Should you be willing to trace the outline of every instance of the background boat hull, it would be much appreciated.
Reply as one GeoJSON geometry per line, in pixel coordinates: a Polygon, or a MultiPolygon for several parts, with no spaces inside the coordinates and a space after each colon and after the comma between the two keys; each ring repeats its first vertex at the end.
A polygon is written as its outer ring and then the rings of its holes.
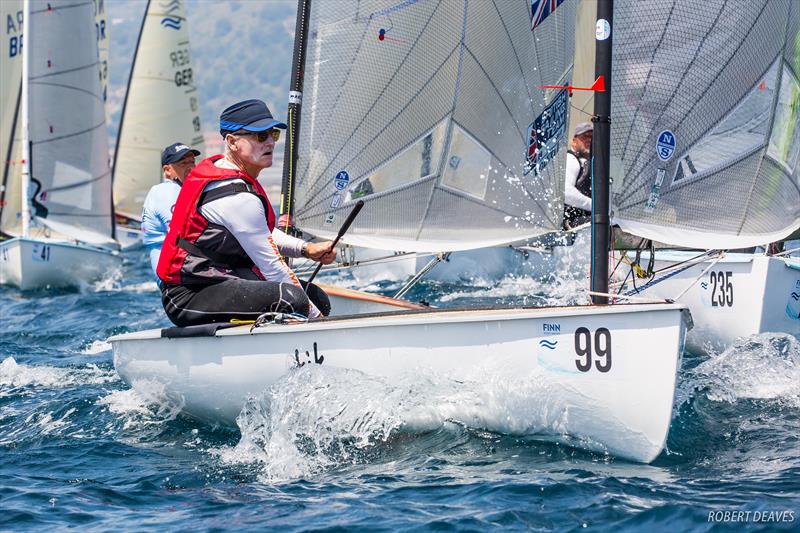
{"type": "Polygon", "coordinates": [[[0,243],[0,284],[8,284],[26,290],[48,287],[73,287],[98,280],[108,275],[121,266],[122,258],[117,253],[83,245],[59,241],[14,238],[0,243]]]}

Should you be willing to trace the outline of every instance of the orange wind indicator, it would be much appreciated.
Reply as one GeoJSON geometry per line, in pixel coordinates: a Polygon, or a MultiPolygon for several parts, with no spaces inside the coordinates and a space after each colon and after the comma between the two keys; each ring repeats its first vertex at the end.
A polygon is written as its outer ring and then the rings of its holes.
{"type": "Polygon", "coordinates": [[[537,88],[562,89],[567,89],[570,97],[574,90],[591,91],[600,92],[604,92],[605,90],[604,76],[600,75],[594,82],[591,87],[575,87],[571,85],[545,85],[537,86],[537,88]]]}

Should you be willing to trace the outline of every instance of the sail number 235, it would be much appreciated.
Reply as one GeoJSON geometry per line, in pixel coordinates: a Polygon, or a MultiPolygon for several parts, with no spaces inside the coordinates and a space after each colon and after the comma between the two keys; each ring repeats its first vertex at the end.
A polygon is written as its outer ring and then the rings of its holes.
{"type": "Polygon", "coordinates": [[[578,357],[575,362],[578,370],[582,372],[588,372],[592,369],[593,363],[598,372],[605,373],[611,369],[612,363],[611,334],[607,328],[602,327],[597,329],[593,335],[589,329],[585,327],[580,327],[575,330],[574,342],[575,352],[578,357]]]}
{"type": "Polygon", "coordinates": [[[732,278],[732,272],[728,271],[722,271],[716,272],[712,271],[710,274],[711,296],[711,302],[713,307],[732,307],[734,302],[732,278]]]}

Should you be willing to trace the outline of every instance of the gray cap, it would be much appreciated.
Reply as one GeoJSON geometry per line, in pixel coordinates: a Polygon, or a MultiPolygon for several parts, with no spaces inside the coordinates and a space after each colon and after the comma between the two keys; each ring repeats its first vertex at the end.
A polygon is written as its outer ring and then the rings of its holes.
{"type": "Polygon", "coordinates": [[[583,122],[576,125],[573,136],[578,136],[588,132],[593,132],[593,125],[588,122],[583,122]]]}

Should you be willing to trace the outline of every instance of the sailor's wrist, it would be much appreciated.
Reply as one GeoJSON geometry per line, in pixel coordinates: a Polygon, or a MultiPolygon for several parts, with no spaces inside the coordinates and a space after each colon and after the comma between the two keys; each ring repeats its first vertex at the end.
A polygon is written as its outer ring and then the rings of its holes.
{"type": "Polygon", "coordinates": [[[300,252],[301,257],[305,258],[309,258],[308,251],[309,243],[307,242],[303,242],[300,252]]]}

